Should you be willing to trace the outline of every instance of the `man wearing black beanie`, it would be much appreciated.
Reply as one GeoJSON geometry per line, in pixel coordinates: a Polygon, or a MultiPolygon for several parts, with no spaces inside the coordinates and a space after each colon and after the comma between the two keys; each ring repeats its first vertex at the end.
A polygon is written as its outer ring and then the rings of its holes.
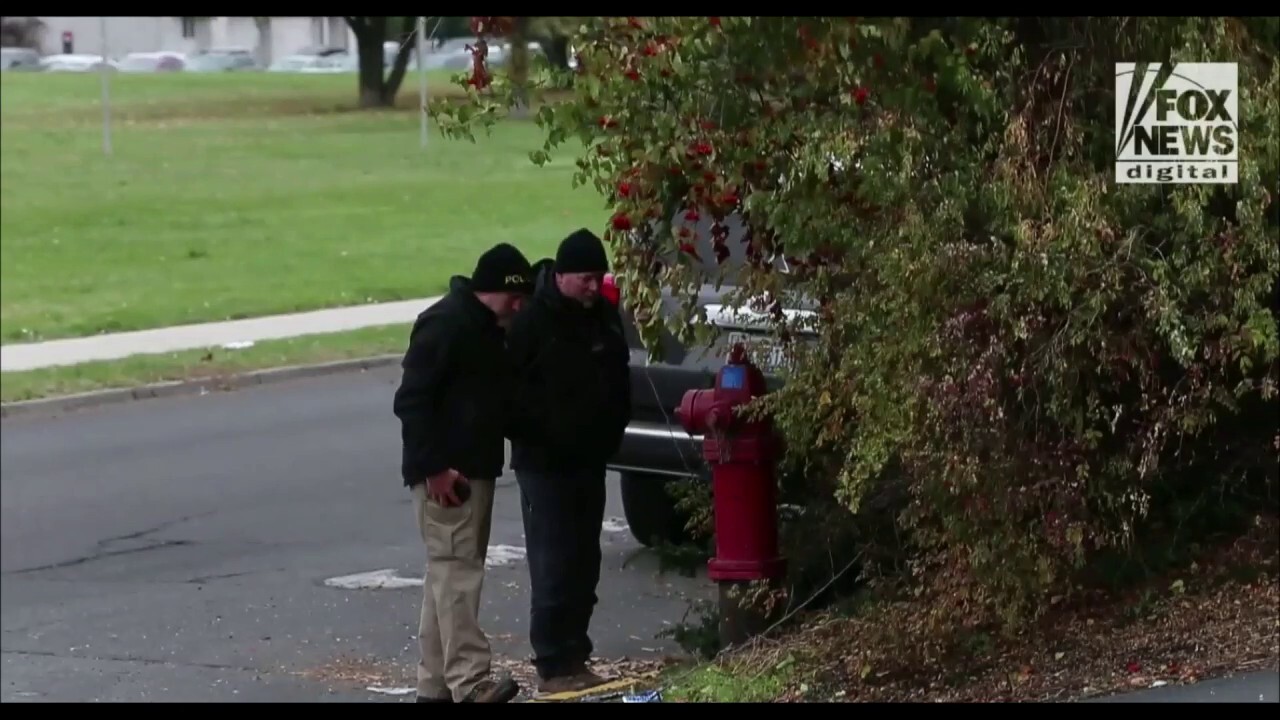
{"type": "Polygon", "coordinates": [[[419,630],[420,649],[417,694],[418,702],[509,702],[519,691],[512,679],[492,677],[490,644],[478,621],[496,479],[502,473],[505,455],[504,430],[511,421],[512,373],[505,351],[505,330],[533,289],[532,267],[520,251],[504,242],[482,254],[470,278],[454,276],[448,294],[417,316],[402,363],[403,377],[394,399],[394,411],[402,426],[402,479],[413,493],[418,524],[428,555],[419,630]]]}
{"type": "Polygon", "coordinates": [[[601,297],[601,286],[609,263],[601,239],[582,228],[562,240],[554,260],[544,260],[535,265],[536,287],[532,302],[515,318],[507,343],[517,375],[518,411],[511,430],[512,462],[520,488],[532,593],[531,640],[541,693],[582,690],[604,681],[586,666],[593,648],[588,631],[597,596],[601,559],[600,539],[605,503],[606,461],[617,451],[630,418],[629,351],[618,309],[601,297]]]}

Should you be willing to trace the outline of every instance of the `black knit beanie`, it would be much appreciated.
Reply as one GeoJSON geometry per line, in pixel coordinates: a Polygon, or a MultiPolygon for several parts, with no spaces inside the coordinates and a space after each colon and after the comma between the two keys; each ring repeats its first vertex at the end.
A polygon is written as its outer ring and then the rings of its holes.
{"type": "Polygon", "coordinates": [[[531,265],[523,254],[515,247],[506,243],[501,243],[482,254],[478,260],[471,278],[472,290],[476,292],[514,292],[528,294],[533,292],[534,284],[531,265]]]}
{"type": "Polygon", "coordinates": [[[555,273],[581,273],[608,272],[609,266],[603,241],[589,230],[583,228],[573,232],[560,243],[554,265],[555,273]]]}

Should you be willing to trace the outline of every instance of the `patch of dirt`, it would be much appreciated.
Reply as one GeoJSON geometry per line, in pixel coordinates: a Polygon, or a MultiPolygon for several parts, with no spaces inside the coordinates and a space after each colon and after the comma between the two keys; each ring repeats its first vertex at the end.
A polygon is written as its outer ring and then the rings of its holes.
{"type": "MultiPolygon", "coordinates": [[[[406,663],[370,657],[347,656],[337,658],[318,667],[297,671],[293,674],[332,688],[364,689],[370,687],[393,688],[416,687],[416,659],[406,663]]],[[[667,658],[653,659],[610,659],[597,657],[592,659],[592,670],[607,680],[630,678],[643,680],[655,678],[659,671],[676,660],[667,658]]],[[[537,694],[537,677],[530,658],[514,658],[496,655],[492,659],[492,672],[509,674],[521,687],[520,698],[527,699],[537,694]]]]}
{"type": "MultiPolygon", "coordinates": [[[[639,659],[624,658],[612,659],[593,657],[590,663],[590,669],[606,680],[628,679],[649,680],[656,677],[659,672],[668,665],[675,662],[675,658],[639,659]]],[[[507,673],[521,686],[520,697],[529,698],[536,696],[538,679],[530,657],[520,659],[494,656],[492,663],[493,670],[498,673],[507,673]]],[[[645,683],[637,682],[638,686],[645,683]]]]}
{"type": "Polygon", "coordinates": [[[1267,521],[1234,545],[1130,597],[1057,608],[1033,628],[1013,638],[991,631],[971,631],[942,639],[923,630],[930,607],[916,601],[880,605],[858,617],[817,616],[808,620],[799,631],[775,640],[762,640],[719,661],[734,673],[764,674],[793,656],[798,668],[778,702],[1035,702],[1075,700],[1165,685],[1188,684],[1238,671],[1280,668],[1280,586],[1277,581],[1276,523],[1267,521]]]}
{"type": "Polygon", "coordinates": [[[407,671],[401,664],[381,659],[366,657],[340,657],[318,667],[306,669],[293,673],[309,680],[329,685],[340,685],[364,688],[370,686],[393,687],[416,686],[415,670],[411,667],[407,671]]]}

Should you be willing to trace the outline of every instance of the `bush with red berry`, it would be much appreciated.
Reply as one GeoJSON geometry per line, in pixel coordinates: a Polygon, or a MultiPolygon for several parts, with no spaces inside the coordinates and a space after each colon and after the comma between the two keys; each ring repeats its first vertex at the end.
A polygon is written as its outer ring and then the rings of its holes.
{"type": "MultiPolygon", "coordinates": [[[[1227,497],[1275,511],[1278,409],[1280,86],[1275,18],[971,18],[605,17],[587,23],[572,41],[579,55],[570,97],[543,97],[536,116],[548,139],[532,158],[542,163],[556,150],[577,155],[576,183],[595,186],[613,208],[606,234],[628,307],[651,311],[664,287],[689,300],[701,279],[692,272],[696,220],[712,219],[709,239],[721,258],[729,215],[746,221],[749,262],[730,271],[735,303],[766,295],[784,306],[806,296],[821,306],[812,343],[792,343],[795,363],[783,388],[764,403],[788,443],[787,470],[832,480],[830,491],[859,519],[878,496],[890,495],[904,565],[944,612],[1033,616],[1048,596],[1070,594],[1085,570],[1169,542],[1187,511],[1212,498],[1224,516],[1227,497]],[[1114,82],[1116,61],[1238,61],[1241,145],[1238,184],[1123,185],[1115,183],[1114,82]]],[[[472,139],[474,126],[501,121],[511,90],[478,65],[468,103],[436,105],[433,112],[448,135],[472,139]]],[[[686,341],[700,337],[692,301],[682,317],[643,311],[642,337],[654,344],[662,321],[686,341]]],[[[476,28],[501,32],[501,19],[485,18],[476,28]]]]}

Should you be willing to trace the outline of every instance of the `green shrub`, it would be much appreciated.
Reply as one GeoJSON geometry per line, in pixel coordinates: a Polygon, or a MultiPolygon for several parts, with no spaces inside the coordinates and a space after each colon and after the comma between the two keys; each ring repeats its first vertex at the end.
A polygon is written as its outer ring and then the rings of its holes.
{"type": "MultiPolygon", "coordinates": [[[[742,288],[733,301],[765,294],[784,304],[801,295],[821,301],[817,344],[802,350],[784,389],[764,401],[792,450],[789,466],[832,480],[832,496],[856,514],[875,498],[890,498],[904,558],[941,613],[973,618],[995,613],[1012,622],[1037,614],[1046,595],[1064,593],[1095,558],[1136,552],[1153,520],[1188,497],[1261,488],[1275,498],[1277,357],[1280,74],[1276,61],[1280,21],[1274,18],[667,18],[604,18],[588,22],[575,39],[584,67],[570,99],[543,107],[538,117],[549,137],[536,162],[572,137],[583,140],[578,179],[600,188],[615,211],[607,233],[630,309],[652,310],[664,286],[689,299],[696,282],[682,249],[690,231],[670,219],[686,209],[722,219],[731,212],[747,218],[752,262],[730,279],[742,288]],[[1240,182],[1233,185],[1117,185],[1114,181],[1113,91],[1116,61],[1238,61],[1239,67],[1240,182]],[[794,271],[783,278],[769,260],[790,257],[794,271]]],[[[442,127],[465,138],[474,120],[495,121],[507,100],[499,86],[464,108],[437,108],[442,127]]],[[[686,340],[696,335],[691,310],[668,324],[686,340]]],[[[660,314],[641,331],[652,342],[660,314]]]]}

